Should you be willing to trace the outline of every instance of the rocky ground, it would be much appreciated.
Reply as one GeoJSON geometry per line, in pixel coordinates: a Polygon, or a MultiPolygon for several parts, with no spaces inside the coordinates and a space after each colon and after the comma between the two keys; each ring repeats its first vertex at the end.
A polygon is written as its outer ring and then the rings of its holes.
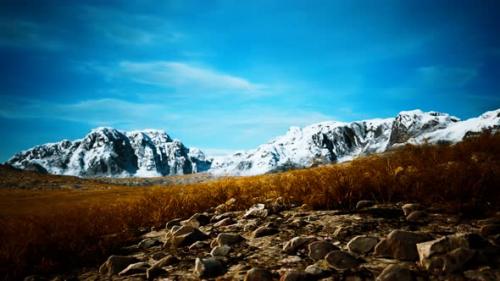
{"type": "MultiPolygon", "coordinates": [[[[469,219],[459,214],[448,214],[440,207],[406,203],[377,205],[369,201],[359,201],[355,210],[314,211],[306,206],[288,206],[280,198],[258,204],[247,210],[233,211],[234,199],[206,213],[196,214],[190,218],[169,221],[164,229],[144,231],[139,243],[126,247],[110,257],[98,268],[80,270],[69,279],[82,280],[253,280],[424,280],[500,280],[500,214],[480,219],[469,219]]],[[[60,276],[59,280],[68,279],[68,276],[60,276]]],[[[33,276],[26,279],[33,280],[38,278],[33,276]]]]}

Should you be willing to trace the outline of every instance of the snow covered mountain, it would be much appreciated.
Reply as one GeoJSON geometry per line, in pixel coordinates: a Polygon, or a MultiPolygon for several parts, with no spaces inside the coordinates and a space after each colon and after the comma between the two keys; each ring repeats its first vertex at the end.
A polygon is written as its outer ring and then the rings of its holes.
{"type": "Polygon", "coordinates": [[[185,174],[209,170],[210,162],[205,159],[205,155],[199,150],[194,148],[190,149],[184,146],[180,141],[171,139],[164,131],[156,130],[149,130],[126,132],[122,132],[115,129],[102,127],[93,130],[81,140],[70,141],[66,140],[59,142],[40,145],[28,150],[18,153],[6,162],[17,168],[44,171],[54,174],[69,175],[90,177],[103,176],[124,177],[131,176],[146,177],[185,174]]]}
{"type": "Polygon", "coordinates": [[[409,143],[413,144],[445,142],[457,142],[470,135],[487,130],[500,131],[500,109],[484,113],[478,117],[462,121],[458,118],[444,113],[432,112],[424,112],[417,110],[400,112],[395,118],[364,120],[347,123],[331,121],[314,124],[303,128],[293,127],[284,135],[277,137],[253,150],[243,151],[227,156],[209,159],[198,149],[185,147],[180,141],[171,139],[164,131],[150,130],[123,132],[110,128],[96,128],[81,140],[70,141],[66,140],[56,143],[44,144],[16,154],[7,163],[17,168],[35,170],[64,175],[125,177],[132,176],[144,177],[185,174],[207,171],[215,175],[253,175],[284,170],[292,168],[309,167],[320,164],[346,161],[364,154],[383,152],[390,148],[409,143]]]}
{"type": "Polygon", "coordinates": [[[432,112],[424,112],[417,110],[400,112],[395,118],[358,121],[349,123],[337,122],[324,122],[315,124],[302,128],[293,127],[284,135],[276,138],[252,150],[237,153],[233,155],[217,158],[213,160],[210,172],[217,175],[253,175],[299,167],[308,167],[323,163],[338,162],[346,161],[360,155],[377,152],[383,152],[392,147],[408,143],[417,144],[427,142],[433,143],[440,142],[458,142],[468,135],[486,130],[500,131],[500,109],[487,112],[478,117],[462,121],[458,118],[444,113],[432,112]]]}

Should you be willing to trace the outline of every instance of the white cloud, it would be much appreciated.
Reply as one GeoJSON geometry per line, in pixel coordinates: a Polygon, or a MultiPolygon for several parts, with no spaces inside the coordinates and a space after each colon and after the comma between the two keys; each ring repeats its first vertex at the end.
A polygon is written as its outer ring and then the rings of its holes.
{"type": "Polygon", "coordinates": [[[224,91],[229,90],[243,92],[253,92],[262,89],[263,85],[255,84],[243,78],[219,72],[215,70],[195,66],[181,62],[166,61],[138,62],[123,61],[119,63],[119,68],[122,73],[137,82],[156,85],[164,87],[180,88],[187,89],[196,89],[220,91],[224,91]]]}

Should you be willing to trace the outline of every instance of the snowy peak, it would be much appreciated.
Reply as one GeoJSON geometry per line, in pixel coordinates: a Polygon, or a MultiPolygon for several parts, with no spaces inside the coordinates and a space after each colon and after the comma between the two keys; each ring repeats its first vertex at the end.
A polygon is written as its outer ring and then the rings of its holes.
{"type": "Polygon", "coordinates": [[[445,113],[433,112],[435,111],[428,112],[424,112],[420,110],[413,110],[411,111],[402,111],[395,117],[392,128],[389,143],[390,146],[407,142],[410,139],[423,133],[445,128],[452,123],[459,122],[460,119],[445,113]]]}
{"type": "Polygon", "coordinates": [[[73,141],[64,140],[58,143],[40,145],[14,155],[7,163],[17,168],[44,171],[55,174],[86,176],[120,177],[133,176],[146,177],[185,174],[206,171],[210,166],[210,162],[206,160],[202,151],[195,149],[193,153],[178,140],[173,140],[164,131],[151,129],[139,131],[124,132],[108,127],[100,127],[94,129],[82,139],[73,141]]]}
{"type": "Polygon", "coordinates": [[[363,120],[349,123],[330,121],[313,124],[304,128],[292,127],[282,136],[277,137],[253,150],[245,151],[229,156],[215,160],[212,164],[211,173],[218,175],[253,175],[299,167],[308,167],[323,163],[342,162],[364,154],[383,152],[392,147],[408,143],[420,144],[426,142],[434,143],[443,141],[450,142],[458,142],[468,135],[486,130],[500,130],[500,109],[484,113],[479,117],[462,121],[458,118],[445,113],[433,112],[424,112],[420,110],[402,111],[395,118],[363,120]]]}

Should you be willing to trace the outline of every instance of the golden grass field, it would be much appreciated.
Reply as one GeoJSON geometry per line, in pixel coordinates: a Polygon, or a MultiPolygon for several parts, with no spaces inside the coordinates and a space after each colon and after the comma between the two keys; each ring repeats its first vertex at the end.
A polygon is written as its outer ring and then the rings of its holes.
{"type": "Polygon", "coordinates": [[[51,273],[85,265],[96,266],[118,247],[133,238],[138,227],[162,227],[169,219],[189,216],[216,206],[233,197],[237,202],[234,208],[241,209],[270,198],[283,197],[287,203],[307,204],[316,209],[351,208],[361,199],[369,199],[381,202],[417,201],[426,204],[438,203],[452,211],[462,211],[465,215],[480,216],[499,210],[500,194],[500,135],[484,134],[455,145],[424,146],[407,146],[384,154],[364,157],[345,164],[324,166],[281,173],[250,177],[223,178],[194,184],[144,187],[126,187],[94,180],[46,175],[3,169],[0,175],[0,247],[0,274],[5,280],[18,279],[30,273],[51,273]],[[76,186],[80,188],[36,188],[56,185],[76,186]],[[27,189],[30,184],[34,185],[32,189],[27,189]]]}

